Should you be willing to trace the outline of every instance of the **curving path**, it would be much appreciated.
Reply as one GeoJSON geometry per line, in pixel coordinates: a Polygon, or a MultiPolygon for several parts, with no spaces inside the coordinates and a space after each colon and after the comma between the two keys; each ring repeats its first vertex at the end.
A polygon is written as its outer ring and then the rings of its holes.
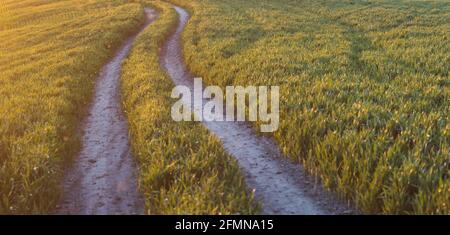
{"type": "MultiPolygon", "coordinates": [[[[83,145],[80,153],[63,182],[63,194],[62,199],[58,206],[57,214],[144,214],[144,201],[137,188],[136,167],[132,157],[129,143],[127,123],[122,110],[120,96],[120,74],[121,64],[131,47],[138,33],[125,42],[111,61],[103,67],[96,84],[94,99],[87,118],[83,124],[83,145]]],[[[145,10],[147,20],[141,31],[155,19],[157,15],[154,10],[147,8],[145,10]]]]}
{"type": "MultiPolygon", "coordinates": [[[[255,192],[256,197],[262,202],[264,214],[340,214],[353,212],[345,204],[335,199],[307,176],[301,166],[290,162],[283,156],[277,146],[271,138],[263,137],[256,134],[248,124],[236,122],[203,122],[206,127],[221,140],[226,150],[237,159],[246,176],[247,183],[255,192]]],[[[179,7],[173,6],[179,15],[179,24],[162,49],[160,60],[161,65],[165,68],[175,85],[184,85],[190,87],[193,91],[193,77],[184,64],[180,42],[181,35],[189,19],[189,12],[179,7]]],[[[203,107],[193,107],[197,110],[203,107]]]]}

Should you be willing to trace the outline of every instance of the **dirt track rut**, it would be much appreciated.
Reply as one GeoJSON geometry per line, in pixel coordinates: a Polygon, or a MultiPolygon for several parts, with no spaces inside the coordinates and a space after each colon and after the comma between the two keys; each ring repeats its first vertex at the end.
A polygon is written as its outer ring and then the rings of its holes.
{"type": "MultiPolygon", "coordinates": [[[[237,159],[240,166],[246,176],[247,183],[255,192],[257,198],[262,202],[264,214],[336,214],[351,213],[348,207],[326,191],[307,176],[300,165],[292,163],[283,157],[275,142],[270,138],[257,135],[248,123],[238,122],[203,122],[206,127],[221,140],[226,150],[237,159]]],[[[190,17],[187,11],[179,7],[174,6],[179,16],[179,24],[162,49],[160,63],[166,69],[174,84],[188,86],[193,93],[193,76],[186,67],[183,60],[181,44],[181,35],[190,17]]],[[[193,107],[198,111],[203,107],[193,107]]]]}
{"type": "MultiPolygon", "coordinates": [[[[144,201],[137,188],[136,166],[132,157],[128,135],[127,123],[122,110],[120,95],[120,77],[121,63],[125,58],[138,34],[127,39],[109,63],[104,66],[97,81],[94,98],[87,117],[83,124],[83,146],[73,165],[63,182],[63,194],[62,199],[58,206],[57,214],[144,214],[144,201]]],[[[158,16],[155,10],[145,8],[146,22],[141,31],[151,23],[158,16]]]]}

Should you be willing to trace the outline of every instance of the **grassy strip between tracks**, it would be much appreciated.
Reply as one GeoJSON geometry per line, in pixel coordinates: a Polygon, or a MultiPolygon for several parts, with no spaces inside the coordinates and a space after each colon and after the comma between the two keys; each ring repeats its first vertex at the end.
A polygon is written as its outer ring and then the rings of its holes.
{"type": "Polygon", "coordinates": [[[169,96],[174,85],[159,63],[159,51],[166,38],[178,22],[178,16],[169,4],[161,2],[148,2],[160,12],[157,20],[148,27],[137,39],[130,54],[124,63],[122,73],[122,91],[125,111],[129,122],[133,152],[139,164],[139,186],[145,197],[147,213],[154,214],[252,214],[259,210],[246,186],[243,177],[237,164],[233,158],[226,154],[218,140],[213,136],[199,123],[176,122],[171,119],[170,110],[174,100],[169,96]]]}

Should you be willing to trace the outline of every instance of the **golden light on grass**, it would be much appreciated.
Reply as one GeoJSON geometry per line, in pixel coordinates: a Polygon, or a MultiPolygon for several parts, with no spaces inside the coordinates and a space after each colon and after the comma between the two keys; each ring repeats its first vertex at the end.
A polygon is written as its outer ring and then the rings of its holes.
{"type": "Polygon", "coordinates": [[[450,55],[450,4],[446,1],[383,1],[356,1],[336,0],[329,1],[265,0],[229,1],[209,0],[193,1],[171,0],[192,10],[193,16],[184,35],[184,55],[188,65],[195,75],[203,78],[208,85],[280,85],[280,130],[273,135],[286,155],[304,164],[311,173],[319,175],[324,184],[357,204],[364,213],[390,213],[449,214],[450,193],[437,190],[450,187],[449,169],[450,165],[449,83],[450,55]]]}

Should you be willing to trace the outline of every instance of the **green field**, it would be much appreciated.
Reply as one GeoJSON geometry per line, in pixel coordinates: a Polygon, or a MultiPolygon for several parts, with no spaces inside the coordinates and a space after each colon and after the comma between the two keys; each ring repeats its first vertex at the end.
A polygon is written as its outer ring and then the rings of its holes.
{"type": "Polygon", "coordinates": [[[218,140],[213,137],[199,124],[186,124],[178,125],[170,120],[170,101],[171,82],[164,74],[158,63],[158,48],[176,22],[176,14],[167,4],[150,1],[73,1],[2,1],[0,3],[0,69],[0,157],[0,214],[51,213],[60,198],[62,177],[80,148],[80,126],[93,93],[94,84],[102,65],[106,63],[120,44],[144,22],[144,6],[150,5],[160,11],[158,20],[140,36],[123,68],[123,88],[124,108],[128,118],[135,156],[140,165],[139,183],[146,202],[146,212],[154,214],[237,214],[252,214],[258,212],[258,206],[247,189],[236,162],[223,150],[218,140]]]}
{"type": "Polygon", "coordinates": [[[80,148],[80,124],[92,97],[95,81],[101,68],[129,35],[137,31],[144,22],[144,6],[152,6],[159,11],[158,19],[139,36],[123,66],[122,77],[122,93],[123,105],[128,121],[133,154],[139,165],[139,188],[144,195],[147,214],[258,214],[260,207],[247,187],[236,162],[223,148],[220,142],[199,123],[176,123],[170,117],[172,83],[159,64],[158,55],[162,44],[177,22],[176,14],[167,1],[188,9],[192,15],[183,37],[184,57],[188,68],[209,85],[276,85],[280,86],[280,129],[272,134],[285,155],[304,166],[311,175],[318,177],[325,186],[358,207],[362,213],[399,214],[450,214],[450,2],[446,0],[170,0],[166,1],[108,0],[85,1],[81,0],[0,0],[0,214],[52,213],[60,197],[61,178],[80,148]]]}
{"type": "Polygon", "coordinates": [[[121,44],[128,34],[136,30],[143,21],[143,6],[125,1],[76,1],[0,0],[0,7],[0,176],[0,213],[44,213],[52,210],[59,196],[59,188],[64,162],[72,157],[79,149],[79,139],[78,126],[92,95],[93,85],[102,65],[109,59],[117,46],[121,44]]]}
{"type": "Polygon", "coordinates": [[[449,97],[450,41],[450,3],[446,1],[384,1],[342,0],[320,1],[298,0],[234,0],[224,1],[216,0],[182,1],[171,1],[190,8],[194,15],[184,35],[184,50],[187,63],[191,70],[210,84],[217,85],[280,85],[280,128],[274,135],[283,151],[293,159],[304,164],[312,174],[319,175],[325,185],[356,203],[364,213],[450,213],[450,151],[449,97]]]}

